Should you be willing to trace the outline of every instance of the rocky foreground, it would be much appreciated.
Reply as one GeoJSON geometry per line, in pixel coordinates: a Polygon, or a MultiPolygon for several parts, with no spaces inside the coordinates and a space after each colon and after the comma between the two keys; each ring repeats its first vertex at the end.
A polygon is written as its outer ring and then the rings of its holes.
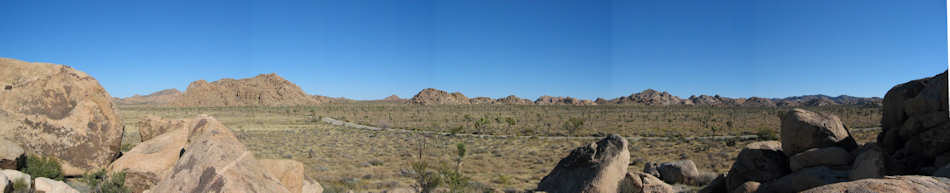
{"type": "Polygon", "coordinates": [[[625,139],[619,136],[612,135],[600,141],[574,150],[557,165],[538,185],[537,190],[552,193],[582,192],[589,193],[658,193],[688,191],[669,184],[681,184],[704,185],[699,193],[739,193],[754,192],[781,193],[804,192],[950,192],[950,153],[950,112],[948,114],[947,71],[934,77],[913,81],[896,86],[889,91],[884,100],[883,131],[878,137],[880,143],[857,144],[850,135],[850,131],[835,115],[798,109],[791,110],[782,117],[781,132],[781,141],[766,141],[751,143],[740,152],[728,173],[717,175],[710,181],[710,175],[697,171],[691,161],[685,160],[659,164],[647,164],[642,172],[627,168],[629,160],[625,139]]]}

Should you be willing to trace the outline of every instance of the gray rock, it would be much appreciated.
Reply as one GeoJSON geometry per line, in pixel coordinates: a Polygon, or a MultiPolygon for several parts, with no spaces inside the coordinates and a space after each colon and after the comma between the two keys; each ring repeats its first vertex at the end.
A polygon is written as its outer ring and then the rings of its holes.
{"type": "Polygon", "coordinates": [[[58,181],[42,177],[34,179],[35,192],[40,193],[81,193],[74,189],[62,181],[58,181]]]}
{"type": "Polygon", "coordinates": [[[21,168],[25,158],[24,150],[17,144],[13,142],[4,139],[0,139],[0,169],[13,169],[13,170],[21,168]]]}
{"type": "Polygon", "coordinates": [[[765,192],[786,193],[791,193],[798,192],[823,185],[846,181],[848,177],[848,171],[837,171],[824,166],[816,167],[806,168],[782,177],[772,182],[768,183],[762,188],[765,192]]]}
{"type": "Polygon", "coordinates": [[[637,172],[628,172],[620,184],[618,191],[620,193],[673,193],[674,191],[673,187],[665,183],[661,180],[649,174],[637,172]]]}
{"type": "Polygon", "coordinates": [[[619,135],[612,134],[597,142],[574,149],[568,156],[560,160],[555,168],[546,176],[541,180],[537,187],[538,190],[550,193],[613,193],[618,191],[619,185],[626,175],[630,157],[627,147],[628,141],[619,135]]]}
{"type": "Polygon", "coordinates": [[[803,168],[818,166],[843,166],[850,165],[853,159],[850,153],[843,148],[837,147],[826,147],[822,148],[813,148],[801,153],[795,155],[789,158],[790,169],[793,171],[798,171],[803,168]]]}
{"type": "Polygon", "coordinates": [[[947,71],[936,76],[912,81],[895,86],[886,93],[883,103],[882,131],[877,140],[885,156],[885,165],[888,174],[930,174],[924,172],[934,166],[937,157],[950,152],[950,114],[947,109],[948,100],[947,93],[947,71]]]}
{"type": "Polygon", "coordinates": [[[741,185],[749,181],[753,181],[763,183],[767,183],[786,175],[790,172],[789,165],[786,157],[782,150],[782,145],[777,141],[754,142],[746,146],[738,155],[735,162],[726,177],[726,186],[728,191],[732,191],[736,189],[741,185]]]}
{"type": "Polygon", "coordinates": [[[885,171],[884,160],[884,156],[881,151],[876,144],[867,144],[868,148],[862,152],[859,153],[854,162],[851,170],[849,174],[849,180],[856,180],[868,178],[875,178],[882,177],[885,171]]]}
{"type": "Polygon", "coordinates": [[[22,172],[16,170],[5,169],[1,171],[0,171],[3,175],[7,177],[12,183],[16,183],[17,181],[21,181],[27,186],[23,189],[30,190],[32,187],[32,180],[31,176],[22,172]]]}
{"type": "Polygon", "coordinates": [[[678,160],[680,161],[661,163],[657,168],[660,174],[660,178],[665,182],[672,184],[695,184],[691,182],[699,176],[699,172],[694,163],[690,160],[678,160]]]}
{"type": "Polygon", "coordinates": [[[858,146],[847,129],[837,116],[829,114],[813,112],[796,108],[785,114],[781,121],[781,142],[784,153],[788,156],[792,156],[812,148],[816,148],[836,146],[844,148],[850,151],[858,146]]]}

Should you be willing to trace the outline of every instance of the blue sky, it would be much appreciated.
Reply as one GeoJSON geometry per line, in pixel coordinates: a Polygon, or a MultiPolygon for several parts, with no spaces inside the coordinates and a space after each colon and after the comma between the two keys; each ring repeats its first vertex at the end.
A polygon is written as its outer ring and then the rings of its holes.
{"type": "Polygon", "coordinates": [[[185,89],[191,81],[251,77],[261,73],[276,73],[302,87],[307,93],[361,99],[378,99],[394,94],[407,98],[424,88],[432,87],[473,96],[503,97],[512,94],[532,99],[541,95],[614,98],[654,87],[685,98],[693,94],[716,94],[735,97],[780,97],[809,94],[881,96],[895,84],[940,73],[947,69],[946,1],[835,0],[765,1],[750,0],[718,1],[691,1],[485,0],[455,1],[451,0],[407,1],[384,0],[280,1],[64,1],[4,0],[0,2],[0,57],[71,65],[94,76],[114,96],[123,97],[171,88],[185,89]]]}

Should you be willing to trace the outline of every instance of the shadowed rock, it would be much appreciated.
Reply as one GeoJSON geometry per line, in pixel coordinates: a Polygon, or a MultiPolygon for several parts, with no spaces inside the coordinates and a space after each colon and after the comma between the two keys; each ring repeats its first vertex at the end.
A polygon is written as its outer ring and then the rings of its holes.
{"type": "Polygon", "coordinates": [[[766,183],[784,176],[790,172],[787,158],[783,152],[781,144],[777,141],[754,142],[746,146],[738,155],[735,162],[729,171],[726,178],[726,186],[729,191],[733,191],[743,184],[749,181],[753,181],[762,183],[766,183]]]}
{"type": "Polygon", "coordinates": [[[950,188],[950,179],[946,178],[925,176],[888,176],[881,179],[864,179],[855,181],[831,184],[817,187],[802,192],[805,193],[890,193],[894,192],[905,193],[926,193],[947,192],[950,188]]]}
{"type": "Polygon", "coordinates": [[[950,113],[948,113],[947,78],[947,71],[933,77],[911,81],[895,86],[887,92],[884,99],[883,114],[881,122],[883,131],[878,137],[878,143],[886,155],[885,164],[888,173],[901,175],[908,174],[929,174],[926,168],[942,167],[942,165],[936,165],[935,160],[942,155],[950,154],[950,113]]]}
{"type": "Polygon", "coordinates": [[[546,176],[542,179],[538,185],[538,190],[550,193],[614,193],[618,191],[620,182],[627,174],[627,167],[630,155],[627,149],[627,140],[618,135],[611,134],[598,142],[574,149],[568,156],[559,161],[556,167],[546,176]]]}
{"type": "Polygon", "coordinates": [[[628,172],[625,176],[620,185],[618,192],[621,193],[674,193],[673,187],[652,175],[644,173],[638,172],[628,172]]]}
{"type": "Polygon", "coordinates": [[[794,109],[785,114],[781,121],[781,142],[784,153],[788,156],[792,156],[812,148],[817,148],[834,146],[838,146],[850,151],[858,146],[848,131],[837,116],[829,114],[813,112],[801,109],[794,109]]]}

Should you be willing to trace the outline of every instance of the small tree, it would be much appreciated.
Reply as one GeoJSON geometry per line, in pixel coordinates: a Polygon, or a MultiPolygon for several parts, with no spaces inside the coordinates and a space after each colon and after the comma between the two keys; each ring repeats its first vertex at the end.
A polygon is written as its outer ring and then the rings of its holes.
{"type": "Polygon", "coordinates": [[[457,152],[456,165],[455,172],[461,175],[461,170],[463,159],[466,155],[466,148],[464,143],[459,143],[455,146],[457,147],[457,152]]]}

